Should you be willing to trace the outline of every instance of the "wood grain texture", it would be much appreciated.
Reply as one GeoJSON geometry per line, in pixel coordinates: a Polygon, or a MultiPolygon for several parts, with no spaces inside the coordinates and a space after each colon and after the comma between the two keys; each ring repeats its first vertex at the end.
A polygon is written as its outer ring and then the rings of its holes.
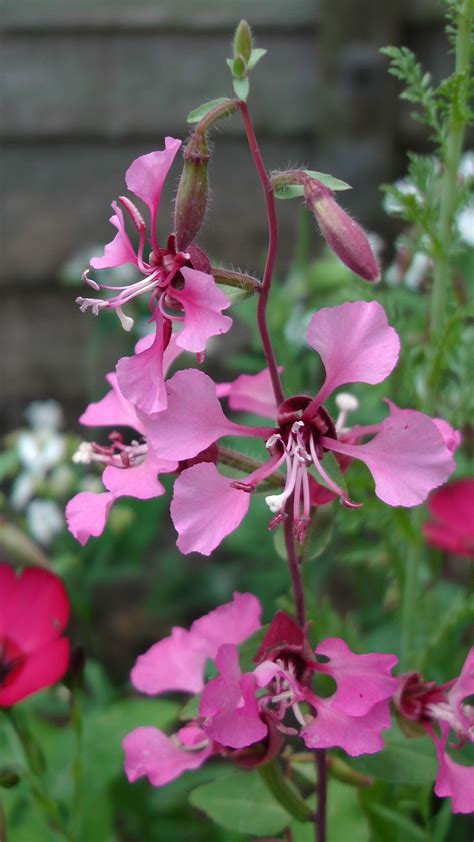
{"type": "MultiPolygon", "coordinates": [[[[44,137],[107,138],[116,140],[129,137],[151,137],[155,134],[186,132],[186,114],[200,102],[232,93],[231,80],[224,61],[229,52],[228,35],[216,35],[205,32],[196,37],[189,34],[108,33],[84,35],[79,38],[67,32],[58,38],[49,35],[39,38],[24,36],[6,39],[0,61],[3,68],[4,86],[1,107],[2,134],[4,138],[44,137]]],[[[270,51],[253,80],[251,101],[258,131],[278,135],[290,135],[313,131],[317,116],[318,82],[314,67],[315,35],[310,30],[297,36],[269,35],[261,40],[270,51]]],[[[239,120],[229,119],[228,131],[241,133],[239,120]]]]}

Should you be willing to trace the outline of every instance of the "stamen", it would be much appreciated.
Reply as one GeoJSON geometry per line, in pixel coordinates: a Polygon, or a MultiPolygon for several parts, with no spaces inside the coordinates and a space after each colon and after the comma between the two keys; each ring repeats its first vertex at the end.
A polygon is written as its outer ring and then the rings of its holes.
{"type": "Polygon", "coordinates": [[[146,225],[144,220],[141,214],[132,201],[125,196],[119,196],[118,200],[123,207],[129,215],[137,231],[141,233],[141,232],[146,231],[146,225]]]}
{"type": "Polygon", "coordinates": [[[134,325],[134,321],[132,317],[125,315],[121,307],[119,305],[116,309],[116,313],[120,321],[123,328],[126,332],[130,332],[134,325]]]}
{"type": "Polygon", "coordinates": [[[317,455],[316,450],[312,436],[310,438],[310,449],[314,465],[324,482],[335,494],[339,496],[344,506],[350,508],[360,508],[363,504],[352,502],[347,496],[343,489],[342,489],[335,483],[322,466],[320,461],[317,455]]]}
{"type": "Polygon", "coordinates": [[[91,444],[87,442],[81,442],[76,452],[72,455],[72,459],[73,463],[78,464],[90,464],[93,459],[93,449],[91,444]]]}
{"type": "Polygon", "coordinates": [[[100,286],[96,281],[89,277],[89,269],[87,269],[82,273],[81,280],[93,288],[94,290],[99,291],[101,287],[100,286]]]}

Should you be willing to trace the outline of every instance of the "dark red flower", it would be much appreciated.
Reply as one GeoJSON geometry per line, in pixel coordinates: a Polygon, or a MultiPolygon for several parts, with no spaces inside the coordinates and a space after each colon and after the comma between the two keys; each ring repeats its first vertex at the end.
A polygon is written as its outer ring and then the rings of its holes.
{"type": "Polygon", "coordinates": [[[30,695],[60,680],[66,671],[69,657],[69,640],[61,636],[69,617],[69,601],[64,585],[59,578],[47,570],[32,567],[26,568],[18,577],[12,567],[0,562],[0,707],[10,707],[30,695]]]}
{"type": "Polygon", "coordinates": [[[456,480],[448,483],[431,495],[428,502],[428,510],[435,520],[426,522],[423,529],[426,540],[429,544],[460,556],[474,558],[474,477],[456,480]]]}

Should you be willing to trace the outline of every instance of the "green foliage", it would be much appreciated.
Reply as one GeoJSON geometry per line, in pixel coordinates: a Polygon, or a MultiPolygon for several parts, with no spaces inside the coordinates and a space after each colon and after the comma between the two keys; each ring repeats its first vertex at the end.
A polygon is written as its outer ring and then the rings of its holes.
{"type": "Polygon", "coordinates": [[[211,817],[217,823],[227,829],[260,837],[271,836],[279,833],[287,827],[290,821],[290,816],[282,806],[278,803],[265,785],[257,771],[252,772],[237,772],[219,776],[215,781],[195,789],[191,794],[191,803],[211,817]]]}

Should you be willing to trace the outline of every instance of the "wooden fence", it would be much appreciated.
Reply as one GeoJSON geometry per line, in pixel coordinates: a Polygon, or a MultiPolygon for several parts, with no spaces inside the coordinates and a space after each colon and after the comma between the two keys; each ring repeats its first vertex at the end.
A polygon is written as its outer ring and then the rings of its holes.
{"type": "MultiPolygon", "coordinates": [[[[107,240],[112,233],[108,221],[110,200],[124,190],[123,172],[134,157],[162,145],[164,135],[186,136],[185,114],[201,102],[230,92],[229,78],[225,62],[233,28],[240,17],[248,17],[260,43],[270,51],[254,74],[250,104],[269,167],[304,163],[347,179],[356,188],[346,203],[368,227],[380,228],[378,183],[402,172],[405,146],[419,146],[422,136],[397,101],[397,92],[377,48],[386,43],[407,43],[416,48],[429,68],[439,75],[449,66],[436,0],[170,0],[5,0],[2,9],[2,62],[5,84],[1,101],[2,167],[2,227],[0,359],[3,371],[0,418],[5,424],[16,423],[25,404],[35,398],[57,397],[73,411],[83,403],[87,389],[86,363],[92,316],[79,314],[74,304],[75,289],[64,289],[57,280],[60,267],[77,251],[107,240]]],[[[232,118],[218,133],[212,165],[212,201],[202,242],[215,258],[257,272],[265,246],[265,221],[260,193],[238,119],[232,118]]],[[[283,258],[291,253],[296,215],[293,203],[282,203],[283,258]]],[[[171,224],[170,200],[179,174],[178,166],[170,180],[160,214],[160,230],[166,235],[171,224]]],[[[117,349],[111,348],[100,363],[100,377],[111,363],[117,349]]]]}

